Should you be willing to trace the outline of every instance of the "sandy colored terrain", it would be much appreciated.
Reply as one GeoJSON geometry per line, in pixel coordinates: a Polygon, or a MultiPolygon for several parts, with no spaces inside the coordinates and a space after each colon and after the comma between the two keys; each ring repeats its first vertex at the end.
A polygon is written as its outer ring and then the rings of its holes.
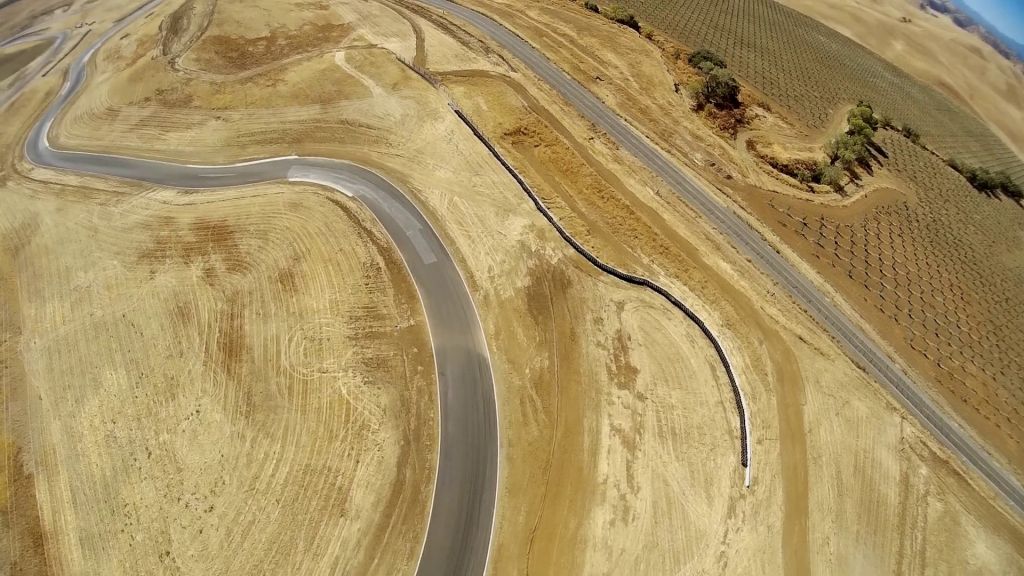
{"type": "Polygon", "coordinates": [[[0,83],[14,75],[23,68],[28,65],[44,52],[50,45],[46,42],[38,42],[30,44],[22,44],[0,50],[0,83]]]}
{"type": "MultiPolygon", "coordinates": [[[[891,296],[855,273],[858,282],[846,282],[850,266],[832,265],[838,258],[823,258],[814,242],[792,241],[788,243],[841,292],[901,356],[935,385],[935,392],[983,435],[1009,466],[1020,468],[1019,419],[1007,399],[1021,395],[1018,341],[1021,294],[1019,290],[1022,253],[1013,242],[1005,242],[1005,230],[1024,230],[1024,214],[1011,203],[980,196],[935,158],[894,135],[895,140],[884,146],[890,156],[853,202],[829,202],[846,208],[845,223],[886,219],[901,224],[892,233],[928,252],[930,265],[915,261],[913,270],[925,270],[936,279],[930,282],[900,264],[893,271],[892,256],[871,257],[870,273],[895,289],[891,296]],[[911,308],[922,323],[908,322],[895,308],[895,292],[906,292],[907,301],[898,304],[905,313],[911,308]],[[917,203],[918,194],[928,194],[939,186],[942,199],[917,203]],[[948,351],[962,348],[963,357],[952,361],[948,351]],[[919,297],[897,286],[896,277],[919,297]],[[916,340],[915,331],[927,336],[928,343],[916,340]],[[946,292],[958,295],[952,301],[946,292]]],[[[744,133],[735,143],[716,135],[689,111],[683,96],[674,93],[670,68],[657,60],[657,46],[572,4],[549,5],[529,4],[510,11],[503,3],[481,2],[476,5],[503,20],[541,48],[687,166],[695,168],[770,227],[769,233],[790,239],[792,225],[768,207],[783,199],[798,222],[820,213],[816,202],[788,200],[803,194],[745,158],[744,133]],[[619,43],[614,52],[600,50],[600,46],[619,43]],[[652,66],[635,66],[636,61],[653,62],[652,66]]],[[[862,254],[893,252],[893,241],[880,237],[872,224],[853,249],[862,254]]],[[[754,124],[764,132],[780,131],[779,127],[759,120],[754,124]]],[[[848,243],[850,239],[832,238],[823,244],[848,243]]],[[[901,262],[913,258],[910,253],[897,254],[901,262]]],[[[796,129],[789,125],[781,127],[788,133],[796,129]]],[[[816,137],[805,133],[805,141],[816,137]]]]}
{"type": "MultiPolygon", "coordinates": [[[[709,239],[682,233],[699,225],[668,199],[657,199],[655,211],[643,204],[653,196],[649,187],[641,201],[635,194],[645,186],[635,181],[624,183],[619,175],[630,172],[620,164],[613,170],[593,157],[600,154],[600,146],[582,146],[558,119],[571,116],[531,109],[537,101],[492,75],[465,75],[447,80],[460,103],[497,138],[522,170],[579,236],[600,247],[598,252],[628,268],[651,260],[683,294],[688,286],[699,292],[701,301],[714,302],[712,314],[737,322],[757,344],[743,348],[748,360],[756,359],[743,380],[756,382],[755,443],[760,430],[779,442],[756,447],[755,482],[776,485],[781,493],[741,500],[727,517],[734,520],[745,509],[764,522],[764,499],[779,501],[780,515],[768,521],[776,533],[723,535],[719,547],[708,549],[706,540],[681,556],[639,553],[615,549],[620,558],[601,557],[600,564],[564,564],[566,571],[618,572],[642,567],[641,573],[718,571],[722,570],[799,573],[862,569],[861,559],[869,550],[874,567],[883,572],[916,562],[933,567],[955,559],[926,556],[927,545],[944,529],[929,527],[930,536],[894,546],[904,532],[892,519],[919,510],[924,493],[944,502],[960,489],[972,494],[971,506],[981,506],[990,527],[1009,535],[1019,532],[960,479],[956,487],[931,488],[938,477],[949,478],[950,469],[944,464],[930,480],[920,476],[923,456],[931,466],[939,461],[901,418],[885,419],[891,409],[881,391],[872,389],[859,373],[820,346],[814,328],[793,320],[793,314],[765,308],[751,300],[749,283],[731,256],[702,252],[709,239]],[[877,495],[899,479],[915,487],[885,502],[877,502],[877,495]],[[843,493],[843,511],[836,510],[833,490],[843,493]],[[768,404],[762,386],[768,386],[775,405],[768,404]],[[781,555],[775,559],[768,550],[778,545],[781,555]],[[859,406],[852,413],[841,412],[838,407],[859,406]],[[756,559],[744,565],[744,552],[756,559]],[[483,114],[487,111],[504,110],[499,116],[483,114]],[[873,519],[859,515],[870,508],[873,519]],[[678,285],[679,278],[688,279],[687,286],[678,285]],[[843,538],[857,542],[846,548],[843,538]],[[843,430],[857,430],[844,438],[843,430]]],[[[638,541],[633,530],[613,531],[616,526],[604,526],[598,534],[607,541],[638,541]]],[[[1011,545],[987,550],[987,562],[1016,564],[1011,545]]],[[[680,539],[711,537],[684,522],[680,539]]],[[[503,560],[521,570],[525,563],[511,550],[503,560]]],[[[770,287],[760,286],[760,299],[779,304],[770,287]]],[[[563,518],[550,532],[555,535],[569,530],[563,518]]]]}
{"type": "MultiPolygon", "coordinates": [[[[90,83],[59,123],[58,145],[184,160],[227,161],[290,153],[325,155],[365,163],[409,191],[452,250],[481,313],[495,369],[502,445],[497,521],[491,560],[492,573],[928,573],[969,564],[984,572],[1011,573],[1024,569],[1024,528],[991,503],[880,389],[847,361],[810,321],[650,175],[605,142],[580,117],[457,23],[392,4],[348,0],[330,4],[350,34],[330,51],[302,44],[258,65],[222,55],[218,69],[174,67],[160,27],[180,5],[168,3],[99,56],[90,83]],[[695,328],[659,298],[600,274],[565,245],[496,162],[449,110],[446,97],[398,61],[395,52],[438,72],[450,92],[536,188],[566,226],[601,257],[627,270],[651,275],[693,306],[723,337],[749,398],[753,428],[754,486],[743,491],[733,399],[714,353],[695,328]]],[[[279,253],[270,234],[298,234],[299,221],[318,222],[323,232],[305,237],[308,244],[333,248],[303,261],[342,268],[353,246],[369,250],[370,224],[361,232],[311,188],[265,186],[266,201],[253,190],[214,193],[214,197],[238,198],[228,225],[247,214],[265,227],[238,234],[241,245],[271,262],[279,253]]],[[[92,197],[108,193],[55,194],[76,178],[19,165],[8,169],[4,191],[30,189],[15,198],[19,213],[58,211],[83,231],[82,247],[138,251],[115,226],[85,226],[98,218],[92,197]]],[[[672,84],[655,50],[600,20],[582,20],[590,52],[595,60],[615,57],[626,72],[628,59],[647,50],[654,65],[633,67],[659,84],[648,92],[671,103],[672,84]]],[[[245,14],[220,0],[209,24],[227,16],[267,22],[219,23],[261,38],[303,29],[302,10],[322,18],[322,7],[277,1],[245,14]]],[[[168,228],[189,231],[199,198],[88,179],[89,186],[133,190],[119,211],[136,229],[153,220],[132,215],[168,196],[184,222],[168,228]]],[[[366,546],[364,537],[333,533],[331,553],[381,553],[380,572],[401,571],[404,547],[366,546]]],[[[369,483],[352,503],[353,510],[397,510],[385,501],[399,483],[369,483]]],[[[26,119],[17,130],[22,135],[56,82],[38,83],[11,105],[26,119]]],[[[43,507],[37,524],[48,528],[82,515],[88,504],[73,500],[60,507],[43,507]]],[[[424,525],[407,480],[408,516],[393,523],[399,541],[424,525]]],[[[358,296],[335,286],[368,274],[339,271],[336,279],[317,282],[320,305],[327,294],[358,296]]],[[[725,156],[732,150],[709,131],[673,140],[681,150],[705,139],[725,156]]],[[[405,341],[422,355],[422,325],[407,308],[405,341]]],[[[383,456],[346,437],[340,462],[383,456]]],[[[322,347],[321,363],[355,340],[347,331],[322,347]]],[[[412,378],[401,381],[410,401],[423,402],[427,384],[412,378]]],[[[386,416],[424,426],[430,417],[411,419],[399,404],[387,404],[386,416]]],[[[41,495],[58,488],[49,475],[22,481],[41,495]]],[[[201,273],[176,264],[165,271],[199,278],[185,292],[202,294],[201,273]]],[[[268,537],[264,557],[283,558],[289,542],[268,537]]],[[[132,557],[154,568],[159,549],[140,545],[132,557]]],[[[311,569],[338,561],[325,551],[306,551],[311,569]]],[[[183,530],[181,546],[207,549],[205,536],[183,530]]],[[[46,235],[23,250],[60,254],[46,235]]],[[[46,292],[63,297],[72,280],[57,275],[46,292]]],[[[372,436],[394,446],[398,432],[381,426],[372,436]]],[[[221,424],[205,410],[192,420],[203,427],[221,424]]],[[[321,445],[312,437],[287,436],[301,446],[321,445]]],[[[89,564],[113,572],[134,572],[130,567],[89,564]]],[[[376,379],[378,367],[351,372],[376,379]]],[[[96,352],[113,355],[109,344],[99,340],[96,352]]],[[[283,490],[300,490],[273,472],[283,490]]],[[[528,25],[521,33],[545,47],[528,25]]],[[[247,573],[241,564],[223,567],[225,572],[247,573]]],[[[624,98],[639,98],[636,92],[608,90],[624,98]]],[[[152,542],[155,527],[138,528],[152,542]]],[[[74,546],[51,548],[57,557],[74,546]]],[[[400,460],[392,473],[410,471],[400,460]]],[[[383,242],[370,254],[388,252],[383,242]]]]}
{"type": "Polygon", "coordinates": [[[374,566],[389,572],[409,570],[416,562],[432,486],[436,421],[432,360],[415,292],[400,260],[370,215],[349,202],[333,203],[313,189],[276,185],[194,195],[158,190],[113,193],[16,178],[4,186],[3,249],[6,483],[4,541],[13,543],[4,562],[16,574],[35,564],[55,573],[251,573],[258,570],[315,572],[342,567],[366,574],[374,566]],[[389,554],[344,543],[372,541],[389,554]]]}
{"type": "Polygon", "coordinates": [[[418,297],[401,260],[373,217],[356,202],[309,186],[274,184],[233,190],[186,193],[69,176],[18,166],[19,140],[45,102],[52,81],[4,111],[18,120],[4,133],[0,201],[0,285],[3,289],[0,352],[5,411],[3,420],[4,478],[0,495],[0,573],[108,574],[297,572],[408,573],[414,569],[424,533],[435,471],[437,402],[432,355],[418,297]]]}
{"type": "Polygon", "coordinates": [[[862,44],[928,84],[938,89],[984,120],[1019,156],[1024,157],[1024,70],[1000,55],[977,36],[956,26],[949,18],[930,15],[920,10],[915,0],[779,0],[784,4],[805,13],[862,44]],[[911,23],[900,22],[901,17],[911,18],[911,23]]]}

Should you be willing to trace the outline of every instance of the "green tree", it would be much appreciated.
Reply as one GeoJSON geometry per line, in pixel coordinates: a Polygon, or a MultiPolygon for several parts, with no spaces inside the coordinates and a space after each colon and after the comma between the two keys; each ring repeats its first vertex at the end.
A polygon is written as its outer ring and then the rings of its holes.
{"type": "Polygon", "coordinates": [[[1008,179],[1008,181],[1002,189],[1003,193],[1010,198],[1019,202],[1024,199],[1024,190],[1014,181],[1012,179],[1008,179]]]}
{"type": "Polygon", "coordinates": [[[873,130],[877,130],[879,123],[878,119],[874,116],[873,108],[868,104],[862,101],[857,106],[850,110],[848,114],[848,121],[851,122],[855,119],[858,119],[873,130]]]}
{"type": "Polygon", "coordinates": [[[855,167],[858,162],[866,161],[870,156],[866,146],[866,141],[861,136],[848,134],[843,133],[829,140],[824,147],[824,151],[831,165],[839,164],[846,169],[851,169],[855,167]]]}
{"type": "Polygon", "coordinates": [[[857,116],[854,116],[849,119],[848,126],[848,134],[856,138],[860,138],[865,143],[870,142],[873,140],[875,133],[874,129],[866,122],[861,118],[857,116]]]}
{"type": "Polygon", "coordinates": [[[834,192],[841,193],[844,189],[844,172],[837,166],[829,164],[822,164],[818,169],[817,179],[821,184],[829,186],[834,192]]]}
{"type": "Polygon", "coordinates": [[[921,145],[921,137],[919,133],[916,129],[911,126],[907,124],[903,124],[900,130],[901,134],[908,139],[913,143],[917,145],[921,145]]]}
{"type": "Polygon", "coordinates": [[[740,87],[738,82],[730,71],[724,68],[712,68],[706,75],[700,90],[700,100],[705,104],[710,104],[718,108],[732,109],[739,107],[739,99],[740,87]]]}
{"type": "Polygon", "coordinates": [[[634,15],[618,4],[614,4],[600,12],[608,19],[628,27],[640,33],[640,25],[634,15]]]}
{"type": "Polygon", "coordinates": [[[723,58],[710,50],[702,48],[690,53],[687,58],[687,62],[691,67],[699,69],[702,63],[709,62],[715,67],[720,68],[727,68],[726,64],[723,58]]]}
{"type": "Polygon", "coordinates": [[[979,191],[989,195],[1000,193],[1016,201],[1024,200],[1024,192],[1006,171],[993,172],[983,167],[970,165],[955,158],[946,159],[946,164],[963,176],[972,187],[979,191]]]}
{"type": "Polygon", "coordinates": [[[720,68],[720,67],[709,61],[705,61],[698,64],[697,68],[702,74],[706,75],[710,74],[714,70],[720,68]]]}

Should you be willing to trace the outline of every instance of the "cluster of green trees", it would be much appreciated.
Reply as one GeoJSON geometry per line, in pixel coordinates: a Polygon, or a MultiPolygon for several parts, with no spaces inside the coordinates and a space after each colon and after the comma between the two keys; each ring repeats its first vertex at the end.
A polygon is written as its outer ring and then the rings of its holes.
{"type": "Polygon", "coordinates": [[[687,61],[689,65],[701,72],[703,78],[690,88],[699,109],[709,105],[719,109],[733,110],[740,107],[740,85],[726,65],[724,59],[708,49],[699,49],[689,54],[687,61]]]}
{"type": "Polygon", "coordinates": [[[720,68],[727,68],[726,63],[722,57],[710,50],[702,48],[694,51],[689,54],[687,58],[688,63],[692,68],[700,69],[702,65],[707,64],[720,68]]]}
{"type": "MultiPolygon", "coordinates": [[[[870,147],[875,146],[874,135],[881,128],[896,129],[891,121],[875,113],[869,103],[861,102],[848,113],[846,132],[826,142],[824,150],[829,163],[821,163],[816,170],[796,174],[797,179],[805,183],[812,182],[828,185],[838,192],[844,190],[843,172],[852,173],[858,165],[869,166],[871,155],[870,147]]],[[[1024,190],[1005,172],[993,172],[983,167],[970,165],[951,158],[946,163],[965,178],[975,189],[992,196],[1000,194],[1017,201],[1024,201],[1024,190]]],[[[904,124],[898,129],[901,134],[916,145],[923,146],[919,132],[911,126],[904,124]]]]}
{"type": "Polygon", "coordinates": [[[863,165],[869,162],[872,156],[868,146],[874,143],[874,136],[879,127],[879,119],[875,117],[874,112],[869,104],[861,102],[848,113],[847,120],[848,127],[845,132],[829,140],[823,148],[831,166],[839,166],[846,170],[854,170],[857,165],[863,165]]]}
{"type": "Polygon", "coordinates": [[[828,141],[823,148],[827,159],[817,162],[802,161],[779,165],[783,172],[806,184],[819,184],[829,186],[834,192],[844,193],[847,173],[854,173],[857,166],[868,166],[872,157],[870,148],[878,145],[874,143],[874,135],[880,128],[892,126],[889,121],[875,114],[871,106],[865,102],[861,102],[848,113],[846,131],[828,141]]]}
{"type": "Polygon", "coordinates": [[[1000,193],[1007,197],[1017,201],[1024,200],[1024,193],[1019,185],[1005,172],[993,172],[983,167],[970,165],[955,159],[948,159],[947,164],[961,175],[977,190],[991,196],[995,196],[1000,193]]]}
{"type": "Polygon", "coordinates": [[[640,33],[641,26],[639,22],[633,14],[618,4],[614,4],[602,10],[595,2],[588,0],[583,3],[586,9],[595,13],[601,14],[610,20],[628,27],[640,33]]]}
{"type": "Polygon", "coordinates": [[[869,147],[876,146],[873,139],[878,129],[889,125],[888,121],[875,115],[872,107],[867,102],[860,102],[847,114],[847,131],[829,140],[824,147],[826,161],[822,161],[812,170],[798,170],[793,176],[802,183],[816,183],[828,186],[838,193],[842,193],[845,188],[845,174],[854,172],[857,166],[869,166],[872,155],[869,147]]]}

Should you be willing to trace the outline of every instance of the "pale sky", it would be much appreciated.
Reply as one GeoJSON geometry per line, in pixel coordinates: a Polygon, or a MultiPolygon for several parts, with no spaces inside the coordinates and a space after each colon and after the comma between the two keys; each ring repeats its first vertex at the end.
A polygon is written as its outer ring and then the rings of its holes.
{"type": "Polygon", "coordinates": [[[1024,42],[1024,0],[963,0],[986,18],[990,23],[998,28],[1003,32],[1019,42],[1024,42]]]}

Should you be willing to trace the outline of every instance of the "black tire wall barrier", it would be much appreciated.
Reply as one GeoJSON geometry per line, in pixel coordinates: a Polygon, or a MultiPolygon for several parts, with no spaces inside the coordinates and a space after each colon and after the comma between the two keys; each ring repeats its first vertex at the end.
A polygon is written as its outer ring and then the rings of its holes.
{"type": "Polygon", "coordinates": [[[747,417],[741,392],[731,364],[719,340],[698,315],[676,297],[659,285],[648,279],[621,271],[603,262],[573,238],[560,224],[539,197],[512,166],[503,157],[487,138],[465,114],[455,104],[449,104],[453,111],[473,133],[476,137],[515,180],[523,191],[529,196],[535,206],[563,239],[577,252],[593,265],[604,272],[630,284],[646,287],[666,300],[696,325],[713,346],[725,370],[732,390],[739,419],[740,439],[740,463],[743,468],[748,469],[750,465],[749,450],[749,432],[747,428],[747,417]]]}

